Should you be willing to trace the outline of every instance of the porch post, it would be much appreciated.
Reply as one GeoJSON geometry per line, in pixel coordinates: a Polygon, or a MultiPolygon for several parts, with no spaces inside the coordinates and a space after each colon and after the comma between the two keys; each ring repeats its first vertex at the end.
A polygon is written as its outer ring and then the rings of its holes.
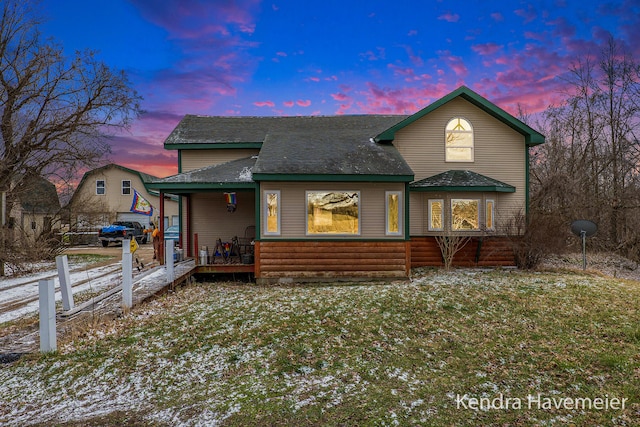
{"type": "MultiPolygon", "coordinates": [[[[191,194],[186,195],[186,201],[185,216],[186,221],[182,221],[184,226],[185,224],[186,230],[187,245],[186,243],[187,250],[187,257],[192,257],[192,248],[191,241],[192,243],[191,234],[191,194]]],[[[197,258],[197,252],[196,255],[197,258]]]]}

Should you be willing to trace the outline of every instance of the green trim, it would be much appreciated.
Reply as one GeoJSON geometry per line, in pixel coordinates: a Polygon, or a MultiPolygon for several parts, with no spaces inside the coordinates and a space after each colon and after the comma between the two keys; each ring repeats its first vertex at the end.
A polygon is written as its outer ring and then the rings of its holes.
{"type": "Polygon", "coordinates": [[[377,142],[384,141],[391,141],[395,139],[395,133],[452,100],[458,97],[461,97],[510,127],[524,136],[526,145],[531,146],[541,144],[545,142],[545,137],[541,134],[486,99],[464,86],[461,87],[431,104],[425,108],[410,116],[380,134],[374,138],[377,142]]]}
{"type": "Polygon", "coordinates": [[[404,217],[405,221],[404,225],[405,233],[405,241],[410,241],[410,217],[409,213],[410,207],[410,188],[409,183],[405,183],[405,190],[404,217]]]}
{"type": "MultiPolygon", "coordinates": [[[[260,242],[261,230],[261,220],[262,216],[261,197],[262,190],[260,186],[261,185],[257,185],[254,193],[255,197],[255,225],[256,229],[255,234],[255,240],[260,242]]],[[[278,212],[279,216],[282,212],[278,212]]]]}
{"type": "Polygon", "coordinates": [[[525,218],[528,218],[529,214],[529,203],[530,181],[530,156],[529,151],[527,148],[525,151],[525,163],[526,161],[525,168],[525,218]]]}
{"type": "Polygon", "coordinates": [[[364,174],[360,175],[340,174],[280,174],[258,173],[254,173],[252,177],[254,181],[280,181],[295,182],[302,181],[325,182],[410,182],[414,180],[414,175],[390,175],[364,174]]]}
{"type": "Polygon", "coordinates": [[[178,162],[178,172],[179,174],[182,173],[182,151],[180,150],[178,150],[178,154],[177,158],[178,162]]]}
{"type": "Polygon", "coordinates": [[[515,187],[486,186],[433,186],[431,187],[410,187],[410,191],[421,192],[493,192],[512,193],[516,191],[515,187]]]}
{"type": "Polygon", "coordinates": [[[164,149],[171,150],[181,150],[224,149],[242,149],[251,148],[260,149],[262,146],[262,142],[240,142],[236,143],[230,142],[226,142],[224,143],[176,143],[174,144],[170,143],[164,144],[164,149]]]}

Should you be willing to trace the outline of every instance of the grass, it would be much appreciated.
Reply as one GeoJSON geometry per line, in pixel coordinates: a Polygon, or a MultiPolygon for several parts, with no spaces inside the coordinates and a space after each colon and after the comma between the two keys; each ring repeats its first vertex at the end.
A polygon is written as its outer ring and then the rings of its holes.
{"type": "Polygon", "coordinates": [[[537,273],[469,270],[439,271],[416,271],[411,283],[270,287],[230,284],[195,284],[139,307],[126,316],[88,331],[84,336],[60,344],[58,353],[32,356],[0,368],[0,424],[15,425],[256,425],[632,425],[640,416],[640,283],[572,273],[537,273]],[[626,398],[625,408],[608,410],[535,408],[473,410],[460,407],[458,397],[494,399],[500,396],[525,399],[539,394],[544,398],[626,398]]]}

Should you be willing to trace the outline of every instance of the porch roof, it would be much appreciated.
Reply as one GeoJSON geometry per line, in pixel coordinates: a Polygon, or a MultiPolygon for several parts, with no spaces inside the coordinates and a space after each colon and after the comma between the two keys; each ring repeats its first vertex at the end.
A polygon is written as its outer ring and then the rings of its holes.
{"type": "Polygon", "coordinates": [[[516,188],[510,185],[490,177],[485,176],[468,170],[451,170],[411,183],[410,191],[425,191],[433,192],[438,191],[461,192],[465,191],[474,192],[515,192],[516,188]]]}
{"type": "Polygon", "coordinates": [[[242,189],[255,189],[256,185],[252,178],[252,169],[255,165],[257,157],[253,156],[215,165],[205,167],[167,177],[154,180],[149,186],[159,190],[169,191],[173,193],[185,193],[200,190],[205,190],[209,191],[213,190],[242,189]]]}

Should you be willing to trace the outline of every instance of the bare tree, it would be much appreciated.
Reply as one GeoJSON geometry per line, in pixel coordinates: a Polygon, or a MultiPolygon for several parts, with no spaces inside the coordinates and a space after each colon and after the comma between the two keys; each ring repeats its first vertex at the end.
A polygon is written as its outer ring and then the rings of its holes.
{"type": "Polygon", "coordinates": [[[591,240],[602,249],[617,250],[624,254],[637,253],[640,246],[640,147],[637,136],[640,124],[640,65],[611,37],[597,58],[585,57],[576,61],[568,73],[569,90],[566,101],[562,105],[547,109],[545,116],[544,129],[548,143],[536,148],[532,166],[532,204],[543,214],[550,212],[563,217],[565,224],[577,218],[592,219],[599,224],[598,238],[591,240]]]}
{"type": "MultiPolygon", "coordinates": [[[[73,173],[84,166],[90,165],[110,151],[105,138],[110,132],[127,126],[138,113],[140,97],[132,88],[124,72],[115,71],[96,58],[96,53],[89,50],[75,53],[71,58],[65,57],[62,47],[50,39],[43,40],[39,30],[40,21],[29,0],[7,0],[1,5],[0,41],[0,193],[11,194],[12,190],[20,185],[21,177],[36,174],[44,177],[62,172],[73,173]]],[[[5,224],[5,211],[1,219],[5,224]]]]}

